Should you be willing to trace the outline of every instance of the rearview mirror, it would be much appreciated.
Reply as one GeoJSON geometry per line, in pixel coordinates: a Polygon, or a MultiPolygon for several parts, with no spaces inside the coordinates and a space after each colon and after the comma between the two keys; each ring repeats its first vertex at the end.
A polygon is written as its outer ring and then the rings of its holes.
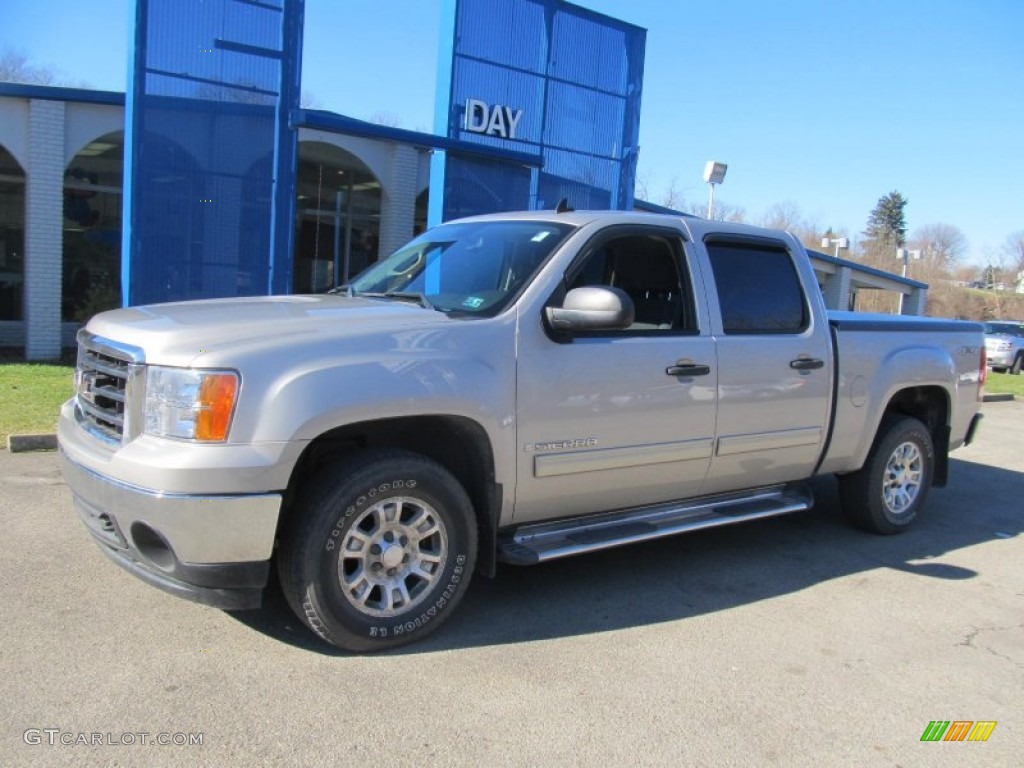
{"type": "Polygon", "coordinates": [[[572,289],[566,295],[561,307],[547,307],[546,312],[547,321],[553,330],[574,332],[583,331],[605,331],[625,329],[633,324],[635,312],[634,305],[630,297],[620,289],[602,286],[590,286],[572,289]]]}

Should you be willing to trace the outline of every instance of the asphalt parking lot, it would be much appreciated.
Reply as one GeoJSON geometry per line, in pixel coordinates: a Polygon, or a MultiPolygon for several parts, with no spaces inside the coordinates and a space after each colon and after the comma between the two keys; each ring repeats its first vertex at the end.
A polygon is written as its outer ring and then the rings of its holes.
{"type": "Polygon", "coordinates": [[[455,616],[424,644],[382,655],[361,657],[335,653],[298,624],[275,590],[262,611],[230,614],[188,603],[148,587],[105,560],[74,515],[53,454],[0,454],[0,556],[3,731],[0,765],[410,765],[928,766],[1021,766],[1024,733],[1024,402],[989,403],[977,443],[954,454],[950,487],[932,492],[926,515],[912,533],[882,538],[848,528],[839,515],[834,481],[818,481],[819,506],[809,513],[685,536],[526,569],[502,568],[494,581],[478,579],[455,616]],[[921,735],[932,720],[996,721],[988,742],[921,742],[921,735]]]}

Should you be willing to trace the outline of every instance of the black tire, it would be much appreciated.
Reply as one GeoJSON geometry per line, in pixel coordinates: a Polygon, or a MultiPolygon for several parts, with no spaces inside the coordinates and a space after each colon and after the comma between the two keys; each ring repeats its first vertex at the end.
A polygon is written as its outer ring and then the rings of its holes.
{"type": "Polygon", "coordinates": [[[285,596],[298,617],[324,640],[343,650],[359,652],[387,649],[419,640],[438,628],[454,609],[468,587],[475,564],[477,545],[475,517],[466,491],[443,466],[419,454],[390,450],[374,450],[352,455],[321,472],[292,514],[280,546],[278,572],[285,596]]]}
{"type": "Polygon", "coordinates": [[[1018,353],[1012,365],[1009,369],[1009,373],[1012,375],[1020,375],[1022,367],[1022,362],[1024,362],[1024,353],[1018,353]]]}
{"type": "Polygon", "coordinates": [[[881,534],[895,534],[906,530],[914,521],[925,502],[932,483],[934,463],[934,450],[932,438],[926,427],[918,420],[909,416],[890,415],[883,418],[871,450],[861,471],[838,477],[843,512],[850,521],[858,527],[881,534]]]}

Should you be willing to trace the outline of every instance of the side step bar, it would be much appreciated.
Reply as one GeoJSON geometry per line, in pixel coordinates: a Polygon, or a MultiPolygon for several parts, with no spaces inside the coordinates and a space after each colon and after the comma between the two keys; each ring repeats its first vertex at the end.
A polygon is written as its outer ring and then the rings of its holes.
{"type": "Polygon", "coordinates": [[[521,526],[501,535],[498,544],[498,558],[503,562],[520,565],[529,565],[577,554],[600,550],[681,533],[808,510],[814,505],[811,490],[804,485],[787,485],[760,489],[756,491],[643,507],[562,520],[521,526]]]}

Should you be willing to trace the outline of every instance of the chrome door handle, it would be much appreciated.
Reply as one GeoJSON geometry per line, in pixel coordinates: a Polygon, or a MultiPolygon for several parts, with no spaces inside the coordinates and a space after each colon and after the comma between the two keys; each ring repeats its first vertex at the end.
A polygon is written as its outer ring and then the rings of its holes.
{"type": "Polygon", "coordinates": [[[678,363],[666,368],[666,374],[670,376],[704,376],[710,373],[710,366],[690,363],[682,364],[678,363]]]}
{"type": "Polygon", "coordinates": [[[799,358],[790,362],[789,365],[793,370],[813,370],[822,368],[824,365],[824,361],[819,359],[807,358],[799,358]]]}

